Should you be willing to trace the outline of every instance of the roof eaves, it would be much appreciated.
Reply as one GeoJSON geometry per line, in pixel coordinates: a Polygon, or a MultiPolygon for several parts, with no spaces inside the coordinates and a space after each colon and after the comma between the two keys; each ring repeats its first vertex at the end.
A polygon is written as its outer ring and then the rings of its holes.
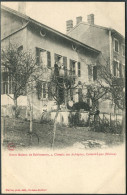
{"type": "Polygon", "coordinates": [[[1,5],[1,9],[5,10],[6,11],[11,12],[13,14],[25,19],[27,20],[31,17],[28,17],[28,16],[17,11],[3,5],[1,5]]]}
{"type": "Polygon", "coordinates": [[[41,27],[47,28],[46,29],[51,31],[57,34],[58,35],[63,37],[71,41],[73,41],[78,44],[84,47],[97,53],[100,53],[100,51],[96,49],[84,44],[85,43],[82,43],[79,41],[69,36],[67,36],[67,35],[60,32],[54,29],[39,22],[21,13],[19,13],[19,12],[5,6],[1,5],[1,8],[9,12],[11,12],[11,13],[23,18],[29,21],[30,22],[40,26],[41,27]]]}
{"type": "Polygon", "coordinates": [[[78,44],[84,47],[97,53],[100,53],[100,51],[85,44],[80,42],[80,41],[77,40],[67,35],[56,30],[52,28],[37,21],[31,18],[29,18],[29,21],[35,24],[40,26],[41,27],[46,28],[46,29],[51,31],[56,34],[63,37],[64,38],[69,39],[67,40],[73,41],[78,44]]]}
{"type": "Polygon", "coordinates": [[[71,32],[81,24],[82,24],[90,26],[95,26],[93,27],[99,28],[105,30],[109,30],[107,31],[111,30],[111,31],[116,33],[119,34],[123,39],[124,37],[124,36],[114,29],[109,27],[104,27],[99,25],[95,25],[94,23],[94,25],[86,23],[87,22],[80,22],[80,23],[74,26],[67,34],[68,36],[70,32],[71,32]]]}

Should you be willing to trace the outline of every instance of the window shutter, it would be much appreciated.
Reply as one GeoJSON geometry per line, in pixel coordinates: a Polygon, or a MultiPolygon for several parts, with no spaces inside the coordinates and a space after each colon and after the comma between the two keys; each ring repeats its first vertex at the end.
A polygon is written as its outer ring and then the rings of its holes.
{"type": "Polygon", "coordinates": [[[67,75],[67,57],[63,57],[63,64],[65,72],[65,75],[67,75]]]}
{"type": "Polygon", "coordinates": [[[70,58],[70,75],[72,75],[72,60],[70,58]]]}
{"type": "Polygon", "coordinates": [[[94,66],[93,69],[93,79],[94,81],[97,80],[97,66],[94,66]]]}
{"type": "Polygon", "coordinates": [[[121,79],[122,75],[122,65],[123,64],[119,63],[119,76],[121,79]]]}
{"type": "Polygon", "coordinates": [[[50,68],[51,68],[51,54],[48,50],[47,52],[47,67],[50,68]]]}
{"type": "Polygon", "coordinates": [[[36,61],[37,65],[40,65],[40,49],[38,48],[36,48],[36,61]]]}
{"type": "Polygon", "coordinates": [[[81,64],[82,63],[78,62],[78,77],[82,76],[81,75],[81,64]]]}
{"type": "Polygon", "coordinates": [[[88,73],[89,81],[93,80],[92,79],[92,69],[91,65],[88,65],[88,73]]]}

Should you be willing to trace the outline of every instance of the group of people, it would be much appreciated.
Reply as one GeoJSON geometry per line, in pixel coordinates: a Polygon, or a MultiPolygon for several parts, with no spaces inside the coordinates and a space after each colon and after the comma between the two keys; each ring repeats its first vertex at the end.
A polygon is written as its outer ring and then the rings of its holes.
{"type": "Polygon", "coordinates": [[[54,72],[56,76],[59,76],[64,75],[64,65],[59,63],[55,62],[54,67],[54,72]]]}

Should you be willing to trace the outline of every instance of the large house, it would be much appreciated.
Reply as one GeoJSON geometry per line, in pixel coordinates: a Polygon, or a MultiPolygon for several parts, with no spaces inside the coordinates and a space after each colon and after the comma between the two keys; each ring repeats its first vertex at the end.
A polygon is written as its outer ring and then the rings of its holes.
{"type": "MultiPolygon", "coordinates": [[[[73,38],[67,35],[61,33],[29,17],[24,14],[24,7],[23,2],[21,2],[19,12],[2,5],[1,8],[1,24],[2,28],[1,33],[1,41],[2,49],[6,48],[10,43],[18,45],[18,49],[25,50],[30,50],[36,58],[39,66],[46,66],[48,69],[48,73],[45,74],[44,81],[42,86],[42,92],[41,97],[38,98],[38,96],[35,92],[33,99],[34,118],[40,118],[44,106],[48,104],[48,109],[51,109],[54,102],[51,98],[48,92],[48,83],[50,83],[50,76],[54,68],[55,62],[66,67],[67,73],[71,72],[75,78],[77,83],[87,83],[91,82],[91,74],[89,78],[88,69],[89,65],[96,67],[96,60],[100,54],[99,50],[85,44],[82,40],[80,42],[77,37],[73,38]]],[[[11,100],[6,94],[12,94],[12,91],[10,81],[6,75],[4,71],[2,73],[2,83],[1,87],[2,95],[2,104],[12,104],[11,100]]],[[[80,89],[76,88],[74,91],[70,91],[70,95],[69,98],[73,99],[74,102],[77,102],[81,100],[80,93],[80,89]]],[[[27,104],[27,96],[19,97],[19,104],[26,98],[24,105],[27,104]]],[[[97,78],[96,73],[96,69],[93,72],[92,79],[93,83],[97,78]]]]}
{"type": "Polygon", "coordinates": [[[117,31],[111,28],[100,26],[95,24],[94,19],[94,14],[91,14],[87,16],[87,22],[82,21],[82,17],[81,16],[76,18],[77,20],[77,22],[75,26],[73,28],[73,21],[71,20],[67,21],[67,35],[71,37],[76,39],[81,42],[88,45],[101,51],[102,55],[106,61],[109,61],[111,71],[114,76],[119,77],[124,77],[125,72],[125,39],[123,35],[122,35],[117,31]]]}
{"type": "MultiPolygon", "coordinates": [[[[107,65],[107,69],[109,67],[111,72],[113,76],[117,78],[118,81],[124,80],[125,78],[125,37],[115,30],[111,28],[100,26],[95,24],[94,18],[94,14],[91,14],[87,16],[87,22],[82,21],[82,17],[80,16],[76,18],[76,24],[77,25],[73,26],[73,22],[72,20],[68,20],[66,24],[67,34],[69,36],[76,39],[81,42],[99,50],[100,51],[101,51],[103,62],[107,65]]],[[[102,111],[109,112],[113,111],[122,112],[116,108],[114,111],[114,106],[111,101],[107,101],[100,102],[100,107],[104,109],[102,111]]]]}

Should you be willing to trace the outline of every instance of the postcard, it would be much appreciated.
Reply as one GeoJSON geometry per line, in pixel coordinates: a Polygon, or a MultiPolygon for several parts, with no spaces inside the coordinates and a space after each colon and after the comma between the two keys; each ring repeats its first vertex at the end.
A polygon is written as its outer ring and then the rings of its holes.
{"type": "Polygon", "coordinates": [[[126,194],[125,157],[125,46],[125,2],[69,2],[19,1],[13,2],[4,0],[1,4],[1,146],[2,150],[1,157],[2,164],[1,185],[3,194],[115,194],[126,194]]]}

